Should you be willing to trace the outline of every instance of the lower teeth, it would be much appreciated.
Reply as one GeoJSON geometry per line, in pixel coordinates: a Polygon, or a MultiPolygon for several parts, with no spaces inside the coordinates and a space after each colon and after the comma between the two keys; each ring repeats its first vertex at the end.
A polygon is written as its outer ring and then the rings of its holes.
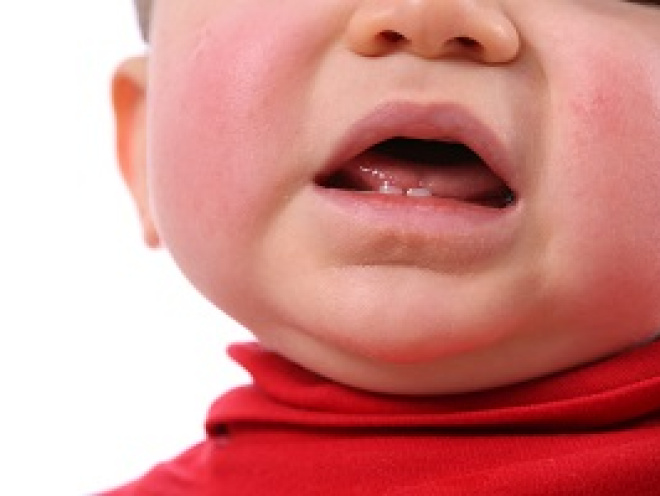
{"type": "Polygon", "coordinates": [[[403,195],[403,189],[396,186],[390,184],[386,182],[386,183],[382,184],[379,189],[379,193],[391,195],[403,195]]]}
{"type": "Polygon", "coordinates": [[[428,197],[432,196],[432,194],[430,190],[426,188],[422,187],[418,187],[420,188],[411,188],[406,190],[406,196],[419,197],[428,197]]]}
{"type": "Polygon", "coordinates": [[[382,184],[379,188],[379,193],[389,195],[396,195],[414,197],[428,197],[433,196],[431,191],[425,187],[421,187],[404,189],[386,182],[382,184]]]}
{"type": "MultiPolygon", "coordinates": [[[[427,188],[423,187],[409,188],[405,189],[391,184],[385,181],[379,188],[378,192],[387,195],[391,195],[413,197],[431,197],[435,195],[427,188]]],[[[514,193],[509,190],[507,193],[496,199],[492,200],[493,205],[502,208],[509,206],[514,203],[516,199],[514,193]]]]}

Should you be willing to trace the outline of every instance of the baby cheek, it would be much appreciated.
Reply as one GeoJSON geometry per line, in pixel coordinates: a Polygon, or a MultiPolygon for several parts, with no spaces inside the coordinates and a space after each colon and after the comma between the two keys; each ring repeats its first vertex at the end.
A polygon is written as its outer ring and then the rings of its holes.
{"type": "Polygon", "coordinates": [[[577,76],[575,85],[577,90],[569,101],[570,108],[568,113],[575,120],[569,127],[565,141],[569,143],[568,152],[573,155],[572,169],[562,172],[579,176],[574,182],[583,188],[584,198],[597,195],[602,204],[611,204],[618,207],[618,212],[627,215],[632,223],[637,216],[642,220],[656,220],[660,211],[657,197],[660,186],[660,161],[657,154],[660,144],[660,59],[633,56],[629,53],[621,54],[606,54],[600,53],[590,56],[591,63],[585,72],[577,76]]]}
{"type": "Polygon", "coordinates": [[[660,61],[657,57],[633,56],[628,52],[596,50],[582,58],[586,62],[564,82],[565,105],[557,111],[559,154],[552,159],[551,183],[554,197],[563,201],[555,205],[554,231],[561,242],[561,255],[580,261],[575,267],[575,285],[582,295],[588,294],[602,308],[612,308],[612,301],[619,301],[622,314],[627,309],[629,319],[639,319],[647,325],[660,317],[658,302],[660,295],[660,257],[658,249],[660,241],[660,161],[657,155],[660,144],[660,61]]]}
{"type": "Polygon", "coordinates": [[[300,42],[311,37],[302,26],[290,20],[297,17],[262,6],[267,12],[250,16],[245,13],[225,12],[221,19],[212,21],[191,40],[161,58],[155,53],[154,73],[163,77],[154,81],[153,149],[154,179],[163,198],[156,199],[163,217],[162,223],[177,223],[167,228],[195,230],[200,238],[211,239],[220,232],[245,233],[263,223],[283,195],[280,185],[300,159],[296,143],[303,122],[305,85],[312,66],[310,44],[300,42]]]}

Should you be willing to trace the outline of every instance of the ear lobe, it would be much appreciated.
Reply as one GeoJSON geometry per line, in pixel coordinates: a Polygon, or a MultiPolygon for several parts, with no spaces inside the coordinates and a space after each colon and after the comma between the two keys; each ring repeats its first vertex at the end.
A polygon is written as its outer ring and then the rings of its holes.
{"type": "Polygon", "coordinates": [[[147,178],[146,135],[146,114],[145,110],[147,79],[147,62],[146,55],[125,60],[117,69],[112,80],[112,101],[115,115],[116,135],[116,150],[119,168],[125,182],[135,202],[142,226],[144,238],[147,245],[154,248],[161,244],[153,218],[150,205],[147,178]]]}

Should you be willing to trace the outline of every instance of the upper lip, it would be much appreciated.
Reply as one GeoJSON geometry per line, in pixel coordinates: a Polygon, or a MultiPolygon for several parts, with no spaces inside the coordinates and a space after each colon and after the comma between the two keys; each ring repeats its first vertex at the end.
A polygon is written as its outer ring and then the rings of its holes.
{"type": "Polygon", "coordinates": [[[320,171],[318,178],[327,178],[339,170],[349,161],[373,146],[386,140],[397,137],[445,142],[460,143],[469,148],[480,157],[483,161],[512,191],[516,192],[516,175],[506,148],[491,129],[463,107],[456,104],[422,104],[407,102],[395,102],[382,104],[355,122],[339,140],[337,145],[320,171]]]}

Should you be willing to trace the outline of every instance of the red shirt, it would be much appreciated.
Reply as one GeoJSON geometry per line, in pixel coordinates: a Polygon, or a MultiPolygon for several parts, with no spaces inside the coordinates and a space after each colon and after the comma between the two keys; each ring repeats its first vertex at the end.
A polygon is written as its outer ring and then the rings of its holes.
{"type": "Polygon", "coordinates": [[[104,496],[319,495],[454,496],[545,495],[660,495],[660,341],[609,359],[539,380],[478,393],[420,398],[409,398],[374,394],[345,387],[313,374],[254,344],[232,346],[229,353],[252,374],[255,384],[231,390],[211,406],[206,425],[208,438],[173,460],[156,467],[142,478],[104,496]]]}

